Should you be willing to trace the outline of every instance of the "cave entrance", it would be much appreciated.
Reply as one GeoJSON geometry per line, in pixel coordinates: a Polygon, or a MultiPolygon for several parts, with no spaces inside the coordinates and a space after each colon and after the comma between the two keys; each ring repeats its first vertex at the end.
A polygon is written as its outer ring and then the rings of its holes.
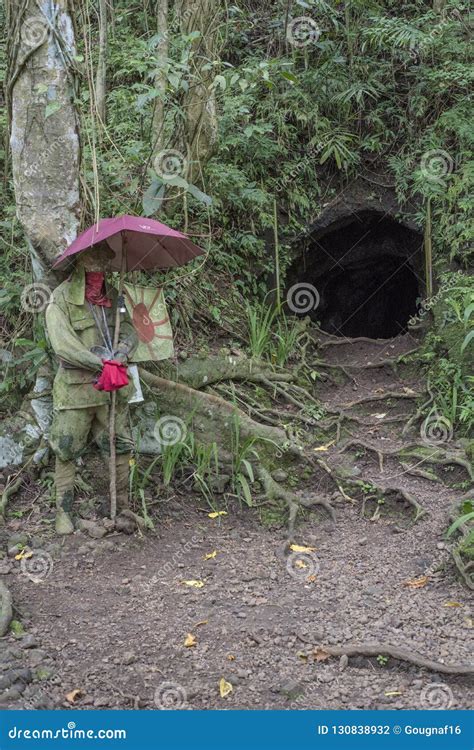
{"type": "Polygon", "coordinates": [[[311,235],[303,257],[294,262],[289,275],[291,284],[311,284],[317,291],[318,305],[307,313],[320,323],[322,329],[332,334],[349,337],[390,338],[406,331],[409,319],[417,313],[417,300],[423,290],[422,276],[423,262],[423,238],[420,233],[386,216],[373,211],[363,211],[346,217],[311,235]]]}

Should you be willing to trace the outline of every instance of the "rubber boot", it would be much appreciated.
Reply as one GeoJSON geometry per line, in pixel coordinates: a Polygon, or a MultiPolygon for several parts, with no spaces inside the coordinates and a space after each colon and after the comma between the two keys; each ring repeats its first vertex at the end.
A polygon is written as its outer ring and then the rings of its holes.
{"type": "Polygon", "coordinates": [[[56,505],[57,509],[55,523],[55,530],[58,535],[67,535],[74,533],[74,526],[70,514],[74,497],[75,464],[74,461],[63,461],[56,456],[55,475],[56,505]]]}

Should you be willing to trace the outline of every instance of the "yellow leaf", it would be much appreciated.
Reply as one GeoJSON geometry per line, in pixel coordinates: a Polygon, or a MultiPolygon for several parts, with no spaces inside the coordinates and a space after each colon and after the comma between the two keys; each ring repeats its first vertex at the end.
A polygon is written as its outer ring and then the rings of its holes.
{"type": "Polygon", "coordinates": [[[203,559],[206,560],[213,559],[216,557],[217,553],[217,551],[215,550],[211,553],[207,553],[209,554],[204,555],[203,559]]]}
{"type": "Polygon", "coordinates": [[[200,626],[204,625],[208,623],[208,620],[204,620],[200,621],[194,625],[194,629],[200,626]]]}
{"type": "Polygon", "coordinates": [[[20,551],[20,553],[15,556],[15,560],[29,559],[33,556],[33,552],[25,549],[20,551]]]}
{"type": "Polygon", "coordinates": [[[425,575],[405,582],[404,585],[414,589],[422,588],[423,587],[427,584],[429,579],[428,576],[425,575]]]}
{"type": "Polygon", "coordinates": [[[306,563],[303,562],[305,561],[300,560],[296,560],[295,563],[295,567],[302,569],[306,568],[308,567],[306,563]]]}
{"type": "Polygon", "coordinates": [[[208,514],[208,517],[212,519],[214,519],[220,516],[228,515],[226,511],[220,511],[218,512],[212,512],[208,514]]]}
{"type": "Polygon", "coordinates": [[[227,659],[230,661],[234,661],[236,657],[234,656],[236,655],[230,654],[227,657],[227,659]]]}
{"type": "Polygon", "coordinates": [[[183,584],[189,587],[196,588],[200,589],[200,588],[204,587],[204,582],[200,580],[183,580],[182,583],[183,584]]]}
{"type": "Polygon", "coordinates": [[[74,689],[65,695],[66,700],[71,704],[74,704],[78,699],[84,695],[83,691],[80,689],[74,689]]]}
{"type": "Polygon", "coordinates": [[[302,651],[298,651],[296,655],[298,655],[296,656],[302,660],[302,661],[307,662],[308,658],[308,655],[304,652],[302,651]]]}
{"type": "Polygon", "coordinates": [[[385,696],[390,697],[394,696],[398,696],[402,695],[402,692],[400,691],[385,691],[385,696]]]}
{"type": "Polygon", "coordinates": [[[233,690],[233,688],[232,684],[228,682],[223,678],[222,677],[219,684],[220,694],[221,698],[223,698],[230,694],[233,690]]]}
{"type": "Polygon", "coordinates": [[[460,603],[455,601],[449,601],[444,604],[444,607],[459,607],[464,606],[460,603]]]}
{"type": "Polygon", "coordinates": [[[132,459],[129,459],[129,466],[132,467],[136,464],[136,460],[134,458],[130,458],[132,459]]]}
{"type": "Polygon", "coordinates": [[[196,639],[194,635],[190,633],[188,633],[186,637],[184,642],[184,646],[189,648],[190,647],[196,646],[196,639]]]}
{"type": "Polygon", "coordinates": [[[294,552],[304,553],[308,553],[316,551],[316,548],[312,547],[308,547],[295,544],[291,544],[293,545],[290,545],[290,549],[294,552]]]}
{"type": "Polygon", "coordinates": [[[328,450],[330,446],[334,444],[335,441],[333,440],[324,445],[313,448],[314,452],[324,452],[328,450]]]}

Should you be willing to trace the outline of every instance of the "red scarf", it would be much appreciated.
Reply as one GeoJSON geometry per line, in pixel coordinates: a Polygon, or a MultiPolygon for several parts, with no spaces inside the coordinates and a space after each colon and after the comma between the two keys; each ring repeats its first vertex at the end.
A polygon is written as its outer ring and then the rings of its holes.
{"type": "Polygon", "coordinates": [[[103,272],[86,272],[85,277],[85,298],[92,304],[110,308],[112,304],[111,300],[106,296],[105,289],[105,276],[103,272]]]}

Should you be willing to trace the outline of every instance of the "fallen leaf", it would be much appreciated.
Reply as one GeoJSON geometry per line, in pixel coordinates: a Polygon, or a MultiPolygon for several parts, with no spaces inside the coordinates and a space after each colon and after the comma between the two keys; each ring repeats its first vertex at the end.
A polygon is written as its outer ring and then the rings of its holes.
{"type": "Polygon", "coordinates": [[[427,584],[429,579],[428,576],[425,575],[405,582],[404,585],[414,589],[422,588],[423,587],[427,584]]]}
{"type": "Polygon", "coordinates": [[[207,553],[209,554],[204,555],[203,559],[206,560],[214,559],[216,557],[217,553],[217,551],[215,550],[211,553],[207,553]]]}
{"type": "Polygon", "coordinates": [[[236,657],[234,656],[236,655],[230,654],[227,657],[227,659],[230,661],[234,661],[236,657]]]}
{"type": "Polygon", "coordinates": [[[373,416],[375,418],[380,420],[381,419],[385,418],[386,414],[387,413],[375,413],[370,416],[373,416]]]}
{"type": "Polygon", "coordinates": [[[228,515],[226,511],[220,511],[218,512],[212,512],[208,514],[208,517],[212,519],[214,519],[220,516],[228,515]]]}
{"type": "Polygon", "coordinates": [[[308,567],[308,566],[304,561],[300,560],[296,560],[295,563],[295,567],[302,569],[304,569],[308,567]]]}
{"type": "Polygon", "coordinates": [[[318,662],[328,660],[326,659],[330,658],[330,654],[329,654],[322,649],[320,648],[316,648],[313,652],[313,654],[314,660],[318,662]]]}
{"type": "Polygon", "coordinates": [[[328,450],[330,446],[334,444],[335,441],[333,440],[324,445],[313,448],[314,452],[324,452],[328,450]]]}
{"type": "Polygon", "coordinates": [[[183,580],[181,583],[189,587],[196,588],[200,589],[200,588],[204,587],[204,582],[200,580],[183,580]]]}
{"type": "Polygon", "coordinates": [[[468,616],[465,620],[466,626],[470,629],[474,627],[474,622],[473,618],[469,617],[468,616]]]}
{"type": "Polygon", "coordinates": [[[293,545],[290,545],[290,548],[293,552],[308,553],[316,551],[316,548],[312,547],[307,547],[295,544],[291,544],[293,545]]]}
{"type": "Polygon", "coordinates": [[[399,696],[403,694],[401,691],[385,691],[385,696],[390,697],[395,696],[399,696]]]}
{"type": "Polygon", "coordinates": [[[33,556],[33,552],[29,550],[24,549],[19,552],[19,554],[15,555],[15,560],[29,559],[33,556]]]}
{"type": "Polygon", "coordinates": [[[74,689],[65,695],[66,700],[71,704],[74,704],[78,699],[84,695],[84,692],[80,689],[74,689]]]}
{"type": "Polygon", "coordinates": [[[444,604],[444,607],[459,607],[464,606],[460,603],[455,601],[449,601],[444,604]]]}
{"type": "Polygon", "coordinates": [[[416,391],[406,386],[404,386],[402,390],[407,394],[414,395],[416,394],[416,391]]]}
{"type": "Polygon", "coordinates": [[[189,648],[197,645],[196,638],[193,634],[189,633],[188,633],[185,639],[184,644],[185,647],[189,648]]]}
{"type": "Polygon", "coordinates": [[[296,655],[297,655],[298,658],[305,662],[307,662],[308,656],[305,652],[301,651],[298,651],[296,655]]]}
{"type": "Polygon", "coordinates": [[[194,625],[194,629],[200,626],[204,625],[208,623],[208,620],[202,620],[204,621],[200,621],[194,625]]]}
{"type": "Polygon", "coordinates": [[[231,683],[226,681],[224,678],[221,678],[219,685],[220,693],[221,698],[223,698],[230,694],[233,690],[233,687],[231,683]]]}
{"type": "Polygon", "coordinates": [[[311,583],[316,581],[317,580],[317,576],[313,574],[309,576],[308,575],[307,581],[311,583]]]}

